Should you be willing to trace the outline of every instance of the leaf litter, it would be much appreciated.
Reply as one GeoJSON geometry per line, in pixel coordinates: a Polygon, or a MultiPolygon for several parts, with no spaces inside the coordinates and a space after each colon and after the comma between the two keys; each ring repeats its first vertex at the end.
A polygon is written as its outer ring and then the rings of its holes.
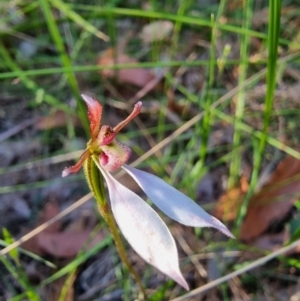
{"type": "Polygon", "coordinates": [[[100,71],[101,76],[106,79],[116,79],[117,82],[121,84],[130,84],[135,86],[141,88],[147,85],[154,77],[149,69],[143,68],[123,68],[119,70],[115,70],[111,68],[115,65],[120,64],[137,64],[138,62],[137,60],[131,57],[126,54],[112,48],[107,48],[109,49],[105,50],[98,60],[98,65],[106,68],[100,71]]]}
{"type": "MultiPolygon", "coordinates": [[[[284,220],[293,208],[295,201],[299,198],[300,192],[300,161],[291,156],[288,156],[280,162],[274,172],[270,175],[269,179],[250,199],[246,215],[240,229],[240,238],[247,243],[263,246],[271,245],[266,240],[267,236],[261,237],[273,224],[279,223],[284,220]]],[[[235,187],[228,191],[220,197],[217,205],[215,211],[216,216],[228,221],[232,221],[236,218],[245,196],[248,190],[248,183],[246,178],[242,177],[239,187],[235,187]]],[[[283,245],[283,240],[278,245],[278,237],[284,238],[283,233],[276,237],[277,247],[283,245]]],[[[274,244],[269,248],[274,250],[274,244]]],[[[275,241],[272,237],[270,235],[270,240],[275,241]]]]}
{"type": "MultiPolygon", "coordinates": [[[[105,237],[104,232],[99,232],[93,239],[89,239],[93,229],[84,225],[82,219],[77,219],[67,229],[62,229],[61,220],[54,223],[25,243],[24,242],[23,248],[32,251],[33,249],[35,253],[41,255],[50,255],[56,258],[74,258],[83,247],[88,249],[93,247],[105,237]]],[[[60,211],[59,207],[57,203],[49,203],[41,214],[37,224],[34,228],[48,221],[56,216],[60,211]]]]}

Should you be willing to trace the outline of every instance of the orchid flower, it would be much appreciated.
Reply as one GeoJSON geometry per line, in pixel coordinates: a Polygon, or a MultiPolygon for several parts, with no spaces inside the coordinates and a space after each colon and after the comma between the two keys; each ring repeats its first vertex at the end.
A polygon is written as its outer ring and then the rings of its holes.
{"type": "Polygon", "coordinates": [[[131,155],[131,150],[126,146],[115,139],[120,130],[139,114],[142,106],[141,102],[135,104],[133,111],[125,120],[113,128],[106,125],[100,126],[102,111],[102,106],[97,100],[86,95],[82,95],[88,107],[88,116],[90,123],[90,130],[91,138],[84,152],[76,165],[64,169],[62,177],[78,172],[85,160],[91,157],[106,181],[109,194],[110,206],[115,219],[123,235],[136,252],[147,262],[175,281],[187,290],[190,289],[180,270],[177,250],[175,241],[167,227],[158,214],[140,197],[117,181],[110,173],[122,168],[133,178],[153,203],[170,218],[184,225],[194,227],[212,227],[219,230],[229,237],[233,237],[230,231],[217,219],[207,213],[191,199],[156,176],[129,166],[125,164],[131,155]]]}

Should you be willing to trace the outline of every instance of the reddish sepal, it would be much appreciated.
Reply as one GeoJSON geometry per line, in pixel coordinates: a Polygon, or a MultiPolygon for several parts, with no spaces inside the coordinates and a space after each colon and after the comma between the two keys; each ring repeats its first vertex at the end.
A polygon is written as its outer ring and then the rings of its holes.
{"type": "Polygon", "coordinates": [[[88,116],[90,123],[90,130],[91,138],[94,139],[96,138],[99,132],[101,119],[102,111],[102,107],[98,100],[89,96],[82,94],[82,97],[86,103],[88,108],[88,116]]]}
{"type": "Polygon", "coordinates": [[[65,168],[62,173],[62,177],[65,177],[72,173],[77,173],[81,168],[85,160],[91,155],[89,150],[87,149],[81,156],[78,162],[74,165],[70,167],[65,168]]]}

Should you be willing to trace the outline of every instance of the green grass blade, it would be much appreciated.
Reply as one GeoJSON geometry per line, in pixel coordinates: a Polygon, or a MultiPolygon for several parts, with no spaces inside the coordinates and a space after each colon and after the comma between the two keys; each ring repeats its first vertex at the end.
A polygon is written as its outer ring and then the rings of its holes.
{"type": "Polygon", "coordinates": [[[71,9],[70,6],[66,5],[66,4],[59,0],[50,0],[51,3],[62,12],[69,18],[84,29],[84,30],[93,34],[100,39],[105,40],[103,41],[108,42],[110,39],[107,35],[100,31],[94,26],[90,23],[88,22],[78,14],[71,9]]]}
{"type": "Polygon", "coordinates": [[[66,112],[70,112],[70,108],[62,103],[54,97],[50,95],[47,93],[33,81],[27,77],[26,73],[25,71],[20,69],[20,68],[11,57],[9,53],[1,42],[0,43],[0,54],[3,59],[3,60],[9,69],[13,70],[14,77],[18,77],[23,82],[27,89],[33,91],[36,95],[42,91],[43,93],[43,98],[45,102],[52,106],[54,106],[66,112]]]}
{"type": "Polygon", "coordinates": [[[276,85],[276,75],[278,56],[279,35],[280,29],[281,5],[281,0],[270,1],[269,12],[268,44],[268,49],[269,57],[268,55],[267,76],[267,90],[265,102],[265,107],[263,123],[263,129],[261,134],[257,152],[254,152],[254,165],[252,174],[250,182],[249,190],[246,195],[237,218],[235,227],[236,231],[239,229],[242,222],[246,214],[249,201],[255,190],[256,184],[258,180],[259,173],[262,160],[266,144],[269,139],[268,132],[268,128],[272,111],[274,92],[276,85]]]}
{"type": "MultiPolygon", "coordinates": [[[[56,265],[55,265],[51,262],[31,252],[19,247],[18,249],[17,249],[19,253],[24,254],[33,259],[37,261],[39,261],[48,266],[54,269],[56,268],[56,265]]],[[[0,246],[5,247],[6,247],[10,244],[0,239],[0,246]]]]}
{"type": "Polygon", "coordinates": [[[36,293],[29,280],[26,274],[21,265],[16,265],[18,266],[13,265],[8,258],[8,256],[0,256],[0,261],[6,268],[10,273],[23,288],[28,299],[29,300],[35,301],[39,301],[41,300],[37,293],[36,293]]]}
{"type": "MultiPolygon", "coordinates": [[[[196,127],[195,132],[197,137],[197,133],[199,133],[201,137],[201,141],[199,153],[199,159],[194,166],[191,171],[191,177],[193,180],[193,185],[195,185],[203,174],[205,167],[205,162],[207,153],[210,131],[211,131],[212,119],[213,118],[212,111],[210,108],[213,101],[214,96],[212,91],[215,81],[215,61],[216,63],[215,54],[216,49],[215,44],[216,40],[215,39],[217,33],[216,28],[216,21],[214,16],[212,14],[211,19],[212,27],[211,34],[211,38],[209,56],[209,63],[207,73],[206,80],[203,85],[201,97],[197,101],[200,111],[203,110],[204,115],[200,127],[196,127]]],[[[192,144],[198,144],[195,140],[192,144]]],[[[194,140],[195,136],[191,139],[194,140]]]]}
{"type": "MultiPolygon", "coordinates": [[[[111,14],[118,16],[126,16],[142,18],[157,19],[168,20],[177,22],[178,21],[184,24],[200,26],[210,27],[212,26],[211,21],[197,17],[184,15],[185,16],[168,13],[148,10],[121,8],[112,8],[81,4],[70,4],[70,6],[81,10],[97,12],[99,16],[108,16],[111,14]]],[[[227,31],[233,33],[248,35],[266,40],[268,39],[268,35],[264,33],[248,29],[248,30],[238,26],[227,24],[218,23],[217,29],[227,31]]],[[[283,39],[279,39],[280,45],[290,45],[290,40],[283,39]]],[[[296,48],[300,48],[300,44],[292,44],[296,48]]]]}
{"type": "MultiPolygon", "coordinates": [[[[65,48],[63,40],[56,23],[49,5],[48,0],[39,0],[39,2],[46,20],[50,33],[58,51],[61,59],[61,61],[64,67],[71,69],[71,62],[65,48]]],[[[89,127],[87,117],[85,113],[85,107],[82,100],[81,101],[80,92],[74,72],[70,72],[66,74],[67,77],[77,103],[78,109],[78,113],[88,136],[89,133],[89,127]]]]}
{"type": "MultiPolygon", "coordinates": [[[[232,161],[230,165],[230,169],[228,185],[228,189],[232,188],[238,183],[241,169],[241,151],[240,146],[242,145],[241,140],[241,131],[236,125],[233,139],[232,161]]],[[[241,37],[241,41],[240,52],[241,62],[239,66],[239,75],[238,84],[243,83],[247,77],[247,73],[249,62],[248,63],[249,54],[250,36],[246,34],[241,37]]],[[[244,114],[245,98],[246,96],[245,89],[242,89],[238,94],[236,107],[235,118],[235,123],[239,123],[243,118],[244,114]]],[[[243,14],[243,28],[246,30],[250,29],[252,20],[253,0],[244,1],[243,14]]]]}
{"type": "MultiPolygon", "coordinates": [[[[175,23],[173,32],[171,49],[170,52],[170,57],[173,58],[176,53],[177,48],[178,50],[178,44],[180,35],[181,27],[182,29],[182,24],[178,19],[175,23]]],[[[184,16],[188,10],[191,4],[192,4],[191,1],[179,1],[179,7],[177,11],[177,15],[179,15],[184,16]]]]}
{"type": "MultiPolygon", "coordinates": [[[[108,68],[115,70],[123,69],[146,68],[169,67],[179,67],[183,66],[187,67],[204,66],[208,66],[209,62],[206,60],[199,60],[192,62],[186,61],[171,61],[149,62],[132,63],[120,64],[116,64],[108,68]]],[[[35,76],[56,74],[65,73],[81,72],[94,71],[99,71],[107,69],[107,66],[88,65],[84,66],[59,67],[27,70],[22,70],[22,76],[35,76]]],[[[20,71],[14,71],[12,72],[6,72],[0,73],[0,79],[16,77],[20,75],[20,71]]],[[[235,65],[239,63],[239,60],[228,60],[225,64],[231,65],[235,65]]],[[[264,64],[264,60],[258,63],[260,64],[264,64]]],[[[219,64],[216,61],[215,64],[219,64]]]]}

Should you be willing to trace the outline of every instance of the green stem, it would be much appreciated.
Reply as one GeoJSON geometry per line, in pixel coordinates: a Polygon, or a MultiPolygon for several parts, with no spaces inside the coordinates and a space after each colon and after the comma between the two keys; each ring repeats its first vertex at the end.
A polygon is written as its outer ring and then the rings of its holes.
{"type": "Polygon", "coordinates": [[[101,173],[95,163],[91,156],[84,162],[84,169],[87,181],[91,190],[93,193],[97,202],[100,214],[103,217],[107,224],[114,239],[115,244],[119,255],[121,259],[128,269],[137,283],[143,296],[144,300],[147,300],[147,295],[141,280],[138,274],[130,262],[128,256],[126,255],[126,251],[119,233],[118,228],[109,205],[106,199],[103,177],[101,173]]]}

